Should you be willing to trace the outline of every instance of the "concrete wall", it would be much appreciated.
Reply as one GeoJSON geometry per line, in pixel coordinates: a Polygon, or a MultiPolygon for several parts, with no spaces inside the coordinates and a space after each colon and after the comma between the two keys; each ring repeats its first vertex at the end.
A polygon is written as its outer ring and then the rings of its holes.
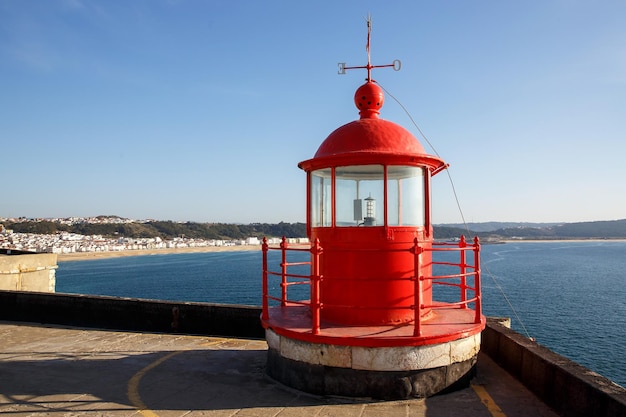
{"type": "Polygon", "coordinates": [[[179,332],[189,334],[201,334],[237,337],[264,338],[264,331],[260,324],[261,307],[257,307],[200,303],[156,301],[124,298],[67,294],[50,294],[26,292],[0,291],[0,320],[20,321],[122,330],[162,332],[179,332]]]}
{"type": "Polygon", "coordinates": [[[502,367],[515,377],[558,413],[564,416],[571,417],[604,416],[626,417],[626,390],[594,372],[550,350],[507,328],[495,320],[488,320],[488,324],[483,334],[481,349],[502,367]]]}
{"type": "Polygon", "coordinates": [[[55,292],[55,271],[57,268],[57,254],[24,254],[20,254],[0,254],[0,290],[21,291],[50,292],[55,292]]]}

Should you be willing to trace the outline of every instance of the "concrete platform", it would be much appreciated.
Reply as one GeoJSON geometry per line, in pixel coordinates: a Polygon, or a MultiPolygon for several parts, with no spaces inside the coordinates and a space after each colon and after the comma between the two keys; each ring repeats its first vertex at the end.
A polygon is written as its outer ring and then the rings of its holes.
{"type": "Polygon", "coordinates": [[[177,416],[410,416],[532,416],[557,416],[517,381],[481,353],[478,363],[478,374],[469,389],[425,399],[380,402],[367,399],[353,399],[314,396],[292,390],[270,379],[264,372],[268,345],[261,340],[101,330],[0,321],[0,414],[11,416],[177,416]]]}
{"type": "Polygon", "coordinates": [[[269,308],[269,318],[264,321],[264,327],[273,329],[277,333],[293,339],[317,343],[333,344],[343,346],[365,346],[369,347],[412,346],[428,345],[447,342],[479,333],[485,326],[485,322],[475,323],[476,312],[470,309],[450,308],[441,309],[432,311],[429,318],[422,323],[422,336],[414,336],[414,322],[391,325],[367,326],[345,326],[335,325],[322,320],[319,333],[311,336],[311,318],[310,307],[306,305],[300,306],[289,304],[285,307],[278,306],[269,308]]]}

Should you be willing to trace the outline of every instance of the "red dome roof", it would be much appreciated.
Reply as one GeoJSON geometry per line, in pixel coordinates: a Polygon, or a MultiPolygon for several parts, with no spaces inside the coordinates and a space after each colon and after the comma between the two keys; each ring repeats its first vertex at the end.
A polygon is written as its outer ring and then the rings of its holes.
{"type": "Polygon", "coordinates": [[[401,126],[392,122],[381,119],[370,119],[366,118],[351,122],[340,127],[330,134],[317,150],[314,158],[329,157],[327,156],[357,152],[368,152],[396,154],[421,155],[425,154],[424,148],[411,133],[401,126]]]}
{"type": "Polygon", "coordinates": [[[360,111],[361,118],[340,127],[330,134],[319,147],[313,159],[301,162],[298,166],[308,171],[320,168],[334,166],[365,164],[405,164],[417,166],[425,166],[432,170],[433,174],[446,167],[445,162],[437,157],[427,154],[418,140],[407,130],[398,124],[379,118],[379,111],[385,101],[382,89],[371,80],[357,89],[354,97],[356,106],[360,111]]]}

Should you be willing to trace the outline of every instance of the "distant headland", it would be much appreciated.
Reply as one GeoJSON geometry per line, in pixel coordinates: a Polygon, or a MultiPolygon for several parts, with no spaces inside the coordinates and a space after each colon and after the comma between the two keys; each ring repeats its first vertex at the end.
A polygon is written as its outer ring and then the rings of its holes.
{"type": "Polygon", "coordinates": [[[434,231],[435,237],[443,239],[457,237],[461,234],[479,237],[483,240],[562,240],[601,239],[626,239],[626,219],[619,220],[566,223],[493,222],[476,223],[460,224],[434,225],[434,231]]]}

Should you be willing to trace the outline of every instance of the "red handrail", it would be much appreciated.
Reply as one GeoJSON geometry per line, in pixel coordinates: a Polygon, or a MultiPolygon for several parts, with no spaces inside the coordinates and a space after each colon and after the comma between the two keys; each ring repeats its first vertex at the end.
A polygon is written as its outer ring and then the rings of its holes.
{"type": "Polygon", "coordinates": [[[418,337],[422,335],[420,312],[420,306],[422,305],[421,298],[423,287],[422,281],[423,281],[419,275],[420,268],[420,257],[423,252],[423,248],[419,247],[417,237],[414,240],[414,245],[411,249],[414,256],[414,273],[413,277],[415,285],[414,286],[414,303],[413,307],[414,313],[414,336],[418,337]]]}
{"type": "MultiPolygon", "coordinates": [[[[425,309],[458,308],[467,309],[470,303],[474,303],[476,315],[473,321],[477,324],[481,322],[482,312],[480,257],[480,244],[478,238],[474,238],[473,243],[468,244],[463,235],[458,242],[433,242],[428,245],[421,246],[417,238],[409,250],[414,256],[414,272],[411,278],[397,278],[401,280],[409,279],[414,281],[414,303],[411,307],[414,311],[414,336],[422,336],[422,324],[421,311],[425,309]],[[459,263],[432,261],[432,265],[453,266],[459,267],[459,273],[454,274],[426,276],[420,275],[420,255],[425,252],[459,252],[459,263]],[[430,281],[434,285],[458,286],[460,290],[459,301],[455,302],[448,302],[434,301],[432,305],[424,305],[421,298],[423,281],[430,281]],[[466,251],[474,251],[474,265],[467,263],[466,251]],[[469,286],[466,281],[469,276],[474,276],[474,286],[469,286]],[[468,297],[467,291],[472,291],[474,296],[468,297]],[[459,283],[447,281],[459,279],[459,283]]],[[[308,246],[289,246],[287,239],[283,237],[279,247],[271,247],[264,237],[262,246],[263,256],[263,287],[262,316],[263,320],[269,320],[269,300],[279,301],[281,306],[292,304],[309,306],[312,319],[311,328],[312,334],[319,334],[321,322],[321,310],[324,306],[320,303],[320,282],[323,278],[320,273],[320,259],[323,254],[323,250],[318,239],[308,246]],[[288,287],[293,285],[310,285],[310,301],[290,300],[288,296],[288,287]],[[268,269],[267,255],[269,250],[281,250],[281,272],[273,272],[268,269]],[[281,276],[281,298],[269,295],[268,276],[281,276]],[[306,251],[311,253],[311,262],[287,262],[287,251],[300,252],[306,251]],[[288,274],[288,266],[310,265],[310,275],[288,274]],[[298,278],[304,280],[288,282],[288,278],[298,278]]],[[[363,308],[360,306],[350,306],[354,308],[363,308]]]]}
{"type": "Polygon", "coordinates": [[[269,246],[267,242],[267,238],[265,236],[262,241],[263,263],[263,271],[262,294],[262,320],[269,320],[268,301],[268,275],[267,254],[269,246]]]}
{"type": "Polygon", "coordinates": [[[476,273],[475,278],[475,289],[474,289],[476,298],[475,311],[475,323],[480,323],[482,314],[482,294],[481,285],[480,252],[480,244],[477,235],[474,239],[473,249],[474,253],[474,265],[476,273]]]}
{"type": "Polygon", "coordinates": [[[322,278],[320,274],[320,256],[322,253],[322,249],[320,245],[319,239],[316,239],[311,249],[312,258],[311,293],[311,306],[312,328],[312,333],[317,334],[319,333],[321,321],[320,287],[320,282],[322,278]]]}
{"type": "MultiPolygon", "coordinates": [[[[433,284],[444,285],[457,286],[461,289],[460,301],[447,303],[439,302],[428,305],[420,305],[420,309],[432,309],[456,307],[464,308],[468,308],[468,304],[475,303],[475,313],[474,323],[480,323],[482,314],[480,268],[480,245],[478,237],[474,238],[473,244],[468,245],[464,236],[461,236],[458,244],[447,242],[433,242],[431,247],[424,248],[424,251],[438,252],[443,251],[460,251],[459,274],[431,276],[420,276],[419,281],[430,280],[433,284]],[[470,250],[474,252],[474,265],[467,264],[466,257],[466,251],[470,250]],[[468,287],[466,279],[469,275],[474,277],[474,287],[468,287]],[[447,282],[438,282],[447,279],[461,279],[459,284],[447,282]],[[467,291],[474,291],[474,297],[467,299],[467,291]]],[[[450,262],[432,262],[433,265],[440,265],[455,266],[455,264],[450,262]]],[[[419,242],[415,238],[414,245],[419,248],[419,242]]],[[[416,323],[416,328],[419,328],[419,323],[416,323]]],[[[419,313],[416,317],[420,317],[419,313]]]]}
{"type": "MultiPolygon", "coordinates": [[[[317,246],[303,247],[290,247],[287,240],[284,236],[281,240],[279,247],[272,247],[267,242],[267,238],[263,239],[262,247],[263,255],[263,292],[262,315],[263,320],[269,320],[269,300],[279,301],[281,306],[285,306],[288,304],[311,305],[312,311],[312,317],[316,318],[313,311],[314,306],[317,305],[317,311],[319,308],[319,281],[322,277],[315,278],[319,273],[319,255],[322,251],[318,241],[317,246]],[[291,300],[288,297],[288,287],[303,284],[311,284],[311,302],[291,300]],[[312,259],[317,266],[315,266],[310,262],[288,262],[287,257],[287,251],[297,252],[306,251],[310,252],[314,255],[312,259]],[[281,255],[280,272],[276,272],[269,270],[268,265],[267,255],[270,250],[281,250],[281,255]],[[269,276],[281,276],[281,294],[280,298],[269,295],[269,287],[268,282],[269,276]],[[288,273],[288,268],[292,266],[300,266],[302,265],[311,265],[311,271],[317,269],[318,273],[306,275],[288,273]],[[314,286],[315,281],[317,281],[317,301],[313,298],[314,286]],[[288,278],[296,278],[303,279],[303,281],[289,282],[288,278]]],[[[319,322],[319,312],[318,310],[317,315],[319,322]]],[[[317,326],[319,331],[319,323],[317,326]]]]}
{"type": "MultiPolygon", "coordinates": [[[[467,279],[466,270],[466,261],[465,250],[460,250],[460,266],[459,264],[460,271],[459,276],[460,274],[461,284],[460,288],[461,292],[461,301],[464,302],[467,300],[467,292],[466,277],[467,279]]],[[[466,246],[465,236],[461,236],[459,247],[464,249],[466,246]]],[[[464,303],[461,308],[467,309],[467,305],[468,304],[464,303]]]]}

